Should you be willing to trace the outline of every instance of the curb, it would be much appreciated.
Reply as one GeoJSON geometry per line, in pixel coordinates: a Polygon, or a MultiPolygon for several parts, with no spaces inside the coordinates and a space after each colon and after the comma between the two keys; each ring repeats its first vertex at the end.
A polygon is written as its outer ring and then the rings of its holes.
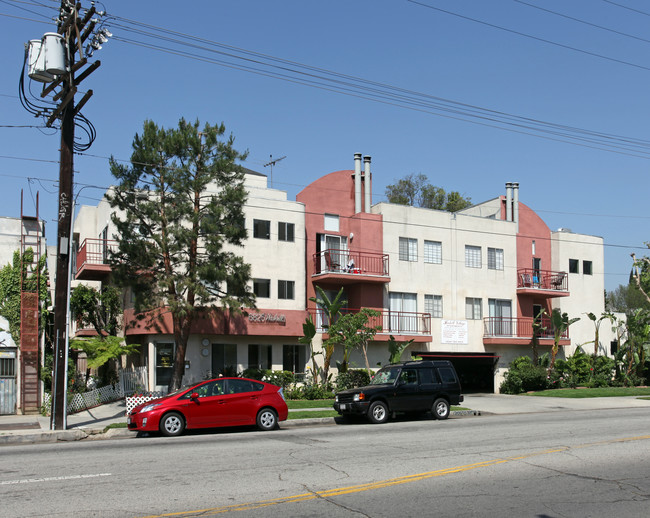
{"type": "MultiPolygon", "coordinates": [[[[104,432],[102,428],[74,428],[69,430],[53,431],[43,431],[39,432],[5,435],[0,435],[0,446],[7,445],[13,445],[64,442],[83,440],[100,440],[124,438],[135,438],[138,433],[124,428],[112,428],[104,432]]],[[[312,418],[289,420],[283,421],[280,425],[280,429],[286,429],[313,426],[333,425],[337,424],[335,417],[324,417],[322,418],[312,418]]],[[[482,412],[474,410],[451,411],[450,416],[455,417],[480,416],[482,412]]]]}

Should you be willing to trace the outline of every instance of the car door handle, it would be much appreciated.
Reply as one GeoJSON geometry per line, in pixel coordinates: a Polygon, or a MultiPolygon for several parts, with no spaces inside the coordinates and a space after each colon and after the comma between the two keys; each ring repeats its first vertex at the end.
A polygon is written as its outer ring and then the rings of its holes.
{"type": "Polygon", "coordinates": [[[252,400],[256,400],[259,398],[256,396],[250,396],[250,399],[252,400]]]}

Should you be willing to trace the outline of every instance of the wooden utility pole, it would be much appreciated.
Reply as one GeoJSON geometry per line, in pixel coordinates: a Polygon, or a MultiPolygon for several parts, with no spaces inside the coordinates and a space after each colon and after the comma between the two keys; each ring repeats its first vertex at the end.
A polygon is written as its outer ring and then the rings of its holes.
{"type": "MultiPolygon", "coordinates": [[[[61,91],[54,97],[61,99],[61,103],[48,122],[51,123],[59,113],[61,120],[61,136],[58,209],[57,254],[54,318],[54,371],[52,393],[51,429],[62,430],[67,428],[67,387],[68,336],[69,327],[68,316],[69,298],[72,209],[73,205],[73,170],[75,117],[82,106],[92,94],[91,89],[76,107],[74,101],[77,84],[86,77],[100,65],[99,60],[89,67],[75,80],[75,72],[85,65],[86,61],[81,52],[83,42],[92,33],[95,23],[91,18],[95,12],[94,6],[89,9],[84,17],[80,18],[81,5],[72,3],[68,0],[61,0],[61,16],[57,31],[64,37],[66,45],[68,72],[60,76],[61,91]],[[75,53],[79,51],[79,61],[75,61],[75,53]]],[[[58,81],[43,92],[56,88],[58,81]]]]}

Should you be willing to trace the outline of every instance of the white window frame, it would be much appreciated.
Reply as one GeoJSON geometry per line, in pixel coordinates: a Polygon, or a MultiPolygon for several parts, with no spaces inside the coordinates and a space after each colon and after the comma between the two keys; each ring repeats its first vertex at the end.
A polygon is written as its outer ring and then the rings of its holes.
{"type": "Polygon", "coordinates": [[[465,314],[467,320],[482,320],[482,299],[473,297],[466,297],[465,302],[465,314]]]}
{"type": "Polygon", "coordinates": [[[278,299],[287,300],[295,300],[295,281],[291,280],[278,280],[278,299]]]}
{"type": "Polygon", "coordinates": [[[424,240],[424,245],[423,252],[424,262],[432,264],[442,264],[442,242],[436,241],[424,240]]]}
{"type": "Polygon", "coordinates": [[[497,270],[504,270],[504,250],[500,248],[487,248],[488,256],[487,255],[488,262],[488,269],[497,270]]]}
{"type": "Polygon", "coordinates": [[[413,238],[399,237],[399,260],[402,261],[417,262],[417,239],[413,238]]]}
{"type": "Polygon", "coordinates": [[[443,304],[442,295],[437,295],[425,294],[424,307],[425,313],[429,313],[432,318],[443,318],[443,304]]]}
{"type": "Polygon", "coordinates": [[[324,231],[340,232],[340,226],[339,215],[334,214],[330,214],[324,213],[324,231]]]}
{"type": "Polygon", "coordinates": [[[465,266],[472,268],[482,268],[482,250],[480,246],[469,245],[465,245],[465,266]]]}

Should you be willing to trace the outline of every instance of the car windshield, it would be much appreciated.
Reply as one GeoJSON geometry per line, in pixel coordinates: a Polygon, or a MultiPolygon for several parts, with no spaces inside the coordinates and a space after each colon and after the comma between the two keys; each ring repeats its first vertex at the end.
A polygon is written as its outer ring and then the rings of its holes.
{"type": "Polygon", "coordinates": [[[388,368],[382,369],[376,373],[372,380],[370,384],[374,385],[393,384],[399,375],[400,369],[399,367],[394,367],[392,368],[388,368]]]}

